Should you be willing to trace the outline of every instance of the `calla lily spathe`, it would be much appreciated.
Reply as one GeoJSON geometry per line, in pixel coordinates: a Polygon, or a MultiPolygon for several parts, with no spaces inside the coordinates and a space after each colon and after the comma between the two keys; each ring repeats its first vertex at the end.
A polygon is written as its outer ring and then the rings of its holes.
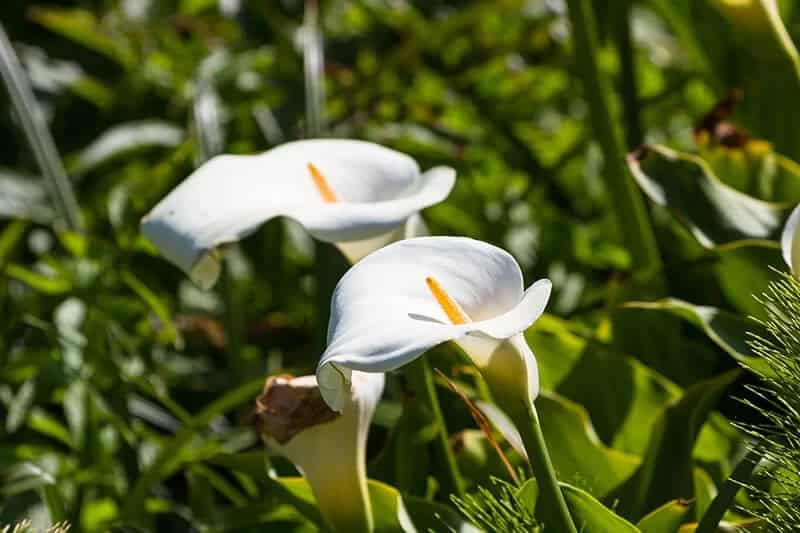
{"type": "Polygon", "coordinates": [[[800,275],[800,204],[792,212],[787,221],[782,232],[781,241],[782,254],[785,262],[796,276],[800,275]]]}
{"type": "MultiPolygon", "coordinates": [[[[320,396],[315,376],[292,377],[288,376],[276,376],[269,378],[262,394],[257,401],[256,420],[262,435],[270,446],[293,462],[302,473],[311,487],[322,515],[336,531],[373,531],[374,523],[368,490],[366,464],[366,446],[369,426],[384,388],[385,375],[353,372],[351,388],[343,403],[340,415],[331,411],[320,396]]],[[[415,531],[403,508],[398,517],[401,523],[407,523],[406,531],[415,531]]]]}
{"type": "Polygon", "coordinates": [[[199,168],[156,205],[142,221],[142,231],[167,258],[186,272],[200,287],[211,288],[220,275],[220,248],[246,237],[271,218],[283,216],[296,220],[317,239],[338,244],[352,262],[390,241],[405,237],[419,225],[418,212],[445,199],[454,185],[455,171],[448,167],[437,167],[421,173],[417,163],[407,155],[369,142],[335,139],[315,139],[287,143],[258,155],[224,155],[213,158],[199,168]]]}
{"type": "Polygon", "coordinates": [[[387,372],[410,362],[431,348],[448,341],[455,341],[479,368],[495,393],[525,402],[532,401],[538,393],[538,373],[535,359],[522,334],[544,311],[551,289],[551,282],[543,278],[524,291],[522,273],[516,260],[504,250],[478,240],[452,237],[421,237],[394,243],[371,254],[352,267],[339,282],[333,294],[327,348],[318,365],[317,376],[324,399],[335,411],[343,410],[349,395],[354,371],[387,372]]]}

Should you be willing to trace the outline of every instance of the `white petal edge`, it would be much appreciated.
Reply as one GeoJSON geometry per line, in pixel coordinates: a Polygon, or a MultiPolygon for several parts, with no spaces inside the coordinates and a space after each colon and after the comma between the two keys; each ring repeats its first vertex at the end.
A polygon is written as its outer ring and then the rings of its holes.
{"type": "Polygon", "coordinates": [[[223,155],[213,158],[196,170],[155,206],[142,221],[142,231],[157,247],[165,257],[189,274],[201,286],[207,288],[216,283],[220,270],[219,259],[214,255],[219,247],[246,237],[271,218],[285,216],[295,219],[319,239],[330,242],[370,239],[401,228],[414,213],[446,198],[454,184],[455,170],[438,166],[421,175],[415,161],[405,154],[368,142],[337,139],[316,139],[287,143],[260,155],[244,156],[223,155]],[[322,203],[305,166],[310,162],[320,165],[335,188],[354,200],[331,203],[322,203]],[[380,199],[388,190],[391,199],[380,199]]]}
{"type": "Polygon", "coordinates": [[[475,404],[478,408],[511,446],[517,453],[526,459],[528,459],[520,433],[509,417],[498,407],[495,404],[483,401],[476,401],[475,404]]]}
{"type": "Polygon", "coordinates": [[[334,243],[340,251],[352,265],[373,252],[387,245],[400,240],[429,235],[428,229],[422,217],[419,213],[415,213],[407,219],[405,225],[399,228],[372,238],[354,241],[347,241],[334,243]]]}
{"type": "Polygon", "coordinates": [[[800,275],[800,235],[798,235],[798,225],[800,225],[800,204],[792,212],[787,221],[782,232],[781,239],[781,247],[784,260],[791,270],[796,275],[800,275]]]}
{"type": "Polygon", "coordinates": [[[538,370],[534,357],[521,333],[533,324],[542,314],[548,300],[552,285],[549,279],[542,279],[534,283],[524,294],[518,305],[502,315],[488,320],[458,325],[453,325],[421,319],[408,330],[407,342],[394,344],[391,351],[377,354],[369,352],[369,345],[365,344],[364,354],[323,356],[317,368],[317,377],[322,397],[333,410],[339,411],[343,409],[351,387],[353,371],[382,373],[394,370],[412,361],[435,346],[450,341],[456,341],[479,368],[486,368],[499,346],[505,342],[510,342],[523,360],[528,392],[531,400],[538,395],[538,370]]]}
{"type": "Polygon", "coordinates": [[[395,199],[375,202],[353,203],[340,202],[319,206],[301,207],[284,213],[301,223],[314,237],[327,242],[342,242],[362,240],[402,228],[407,219],[423,209],[439,203],[447,198],[455,183],[455,170],[449,167],[435,167],[423,173],[417,184],[417,189],[395,199]]]}

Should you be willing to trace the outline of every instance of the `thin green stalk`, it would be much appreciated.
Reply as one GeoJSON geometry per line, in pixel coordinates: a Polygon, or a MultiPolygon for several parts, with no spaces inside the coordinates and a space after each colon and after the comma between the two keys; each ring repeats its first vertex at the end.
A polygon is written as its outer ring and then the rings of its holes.
{"type": "Polygon", "coordinates": [[[306,125],[306,135],[311,138],[321,136],[325,129],[324,104],[325,100],[324,81],[324,62],[323,37],[319,27],[319,6],[317,0],[306,0],[303,25],[303,53],[305,81],[306,125]]]}
{"type": "Polygon", "coordinates": [[[568,533],[577,533],[577,529],[573,521],[565,500],[559,486],[555,470],[551,461],[535,406],[531,404],[525,409],[516,409],[509,414],[519,431],[539,488],[541,505],[537,504],[537,509],[542,509],[541,516],[537,515],[550,530],[568,533]]]}
{"type": "Polygon", "coordinates": [[[434,377],[431,366],[425,357],[420,357],[404,367],[410,384],[416,396],[416,400],[421,402],[430,413],[438,430],[435,442],[437,455],[447,474],[447,478],[443,487],[446,493],[460,496],[464,495],[464,483],[454,456],[450,447],[449,434],[436,392],[434,377]]]}
{"type": "MultiPolygon", "coordinates": [[[[192,109],[195,131],[198,141],[199,163],[204,163],[213,157],[222,153],[225,148],[225,134],[221,118],[221,103],[210,76],[201,72],[197,81],[197,90],[192,109]]],[[[242,337],[240,324],[242,318],[239,312],[239,304],[236,294],[236,281],[231,271],[230,263],[226,261],[223,266],[222,279],[222,293],[225,306],[225,315],[224,320],[226,336],[226,351],[229,363],[235,371],[242,372],[245,368],[240,364],[241,358],[242,337]]],[[[240,378],[247,377],[240,374],[240,378]]]]}
{"type": "Polygon", "coordinates": [[[585,97],[589,106],[593,130],[603,152],[605,167],[603,174],[610,199],[625,244],[631,254],[634,269],[648,273],[658,271],[661,263],[653,230],[640,193],[632,180],[624,163],[624,150],[610,112],[611,104],[611,94],[597,64],[597,55],[599,48],[597,44],[593,14],[587,0],[567,0],[575,57],[584,88],[585,97]]]}
{"type": "Polygon", "coordinates": [[[715,533],[718,529],[719,524],[725,513],[731,506],[737,493],[743,484],[750,479],[761,457],[761,451],[752,448],[738,464],[734,471],[721,488],[719,492],[707,509],[694,533],[715,533]]]}
{"type": "Polygon", "coordinates": [[[9,95],[12,106],[21,124],[28,144],[44,177],[51,198],[60,219],[69,230],[82,231],[79,207],[71,184],[67,176],[50,131],[34,97],[30,84],[7,35],[1,23],[0,25],[0,73],[9,95]]]}
{"type": "Polygon", "coordinates": [[[640,108],[636,78],[635,52],[632,40],[630,19],[632,4],[631,0],[618,0],[618,9],[614,22],[614,38],[620,61],[621,94],[623,105],[623,114],[625,122],[625,137],[628,150],[633,149],[642,144],[643,136],[640,118],[640,108]]]}

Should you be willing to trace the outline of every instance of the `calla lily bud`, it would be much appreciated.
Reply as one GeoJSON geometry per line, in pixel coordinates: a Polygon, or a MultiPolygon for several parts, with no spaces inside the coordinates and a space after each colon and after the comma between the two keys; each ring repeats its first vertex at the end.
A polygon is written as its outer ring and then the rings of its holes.
{"type": "Polygon", "coordinates": [[[248,236],[270,219],[282,216],[297,220],[314,238],[336,244],[352,262],[388,243],[415,234],[419,227],[417,219],[419,211],[442,201],[449,195],[455,180],[455,171],[447,167],[436,167],[423,173],[411,157],[373,143],[336,139],[315,139],[287,143],[258,155],[223,155],[211,159],[195,171],[155,206],[142,220],[142,231],[157,247],[166,258],[185,271],[202,288],[211,288],[219,277],[221,248],[248,236]]]}
{"type": "Polygon", "coordinates": [[[309,483],[323,517],[337,531],[374,531],[374,521],[368,491],[366,465],[366,445],[369,425],[384,387],[384,375],[353,372],[352,377],[352,388],[339,413],[332,411],[322,399],[315,376],[294,377],[283,375],[270,377],[256,403],[255,419],[262,436],[269,445],[293,462],[309,483]]]}
{"type": "Polygon", "coordinates": [[[421,237],[394,243],[367,256],[347,272],[334,290],[327,348],[318,366],[317,377],[325,401],[336,411],[342,410],[348,396],[353,372],[387,372],[410,362],[434,346],[449,341],[455,341],[478,367],[494,392],[498,402],[512,398],[515,403],[530,404],[538,393],[538,374],[535,359],[522,334],[543,312],[551,290],[550,280],[540,280],[524,291],[521,269],[512,256],[500,248],[472,239],[449,237],[421,237]]]}

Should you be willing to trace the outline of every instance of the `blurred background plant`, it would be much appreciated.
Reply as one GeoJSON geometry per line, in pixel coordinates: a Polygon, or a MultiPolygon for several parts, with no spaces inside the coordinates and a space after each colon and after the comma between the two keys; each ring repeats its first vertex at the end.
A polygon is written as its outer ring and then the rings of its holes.
{"type": "MultiPolygon", "coordinates": [[[[433,234],[465,235],[500,245],[514,254],[528,279],[552,278],[555,292],[547,313],[526,335],[538,358],[543,391],[537,405],[559,478],[571,485],[567,502],[621,532],[620,524],[655,533],[698,521],[746,451],[746,435],[731,424],[766,422],[738,396],[765,407],[748,385],[768,366],[748,345],[746,331],[764,332],[749,316],[767,317],[752,295],[763,293],[782,267],[777,239],[789,208],[800,200],[798,54],[790,38],[800,32],[800,9],[793,0],[615,0],[607,2],[544,0],[277,0],[125,0],[5,1],[0,20],[14,48],[2,43],[7,91],[0,92],[0,218],[0,524],[30,517],[36,527],[67,519],[79,531],[105,531],[118,525],[168,531],[302,531],[324,528],[291,464],[266,453],[245,420],[267,374],[308,374],[317,362],[327,322],[327,298],[347,264],[330,245],[316,244],[293,223],[276,219],[231,250],[220,290],[203,293],[155,252],[139,233],[139,218],[201,162],[218,152],[254,153],[296,138],[318,135],[367,139],[410,153],[424,169],[439,164],[456,167],[459,178],[449,200],[424,212],[433,234]],[[15,89],[14,80],[30,80],[40,119],[15,89]]],[[[378,513],[391,514],[399,490],[419,530],[446,530],[457,522],[443,464],[435,458],[437,427],[401,375],[391,374],[369,440],[370,477],[381,482],[378,513]]],[[[479,499],[458,505],[473,520],[485,493],[523,507],[537,494],[529,485],[516,493],[491,478],[512,479],[459,394],[437,377],[437,390],[465,487],[479,499]]],[[[488,400],[485,385],[453,348],[436,348],[431,359],[477,405],[488,400]]],[[[733,522],[764,511],[764,500],[741,492],[725,518],[733,522]]],[[[524,460],[497,435],[514,469],[524,460]]],[[[532,517],[522,512],[517,523],[533,527],[532,517]]]]}

